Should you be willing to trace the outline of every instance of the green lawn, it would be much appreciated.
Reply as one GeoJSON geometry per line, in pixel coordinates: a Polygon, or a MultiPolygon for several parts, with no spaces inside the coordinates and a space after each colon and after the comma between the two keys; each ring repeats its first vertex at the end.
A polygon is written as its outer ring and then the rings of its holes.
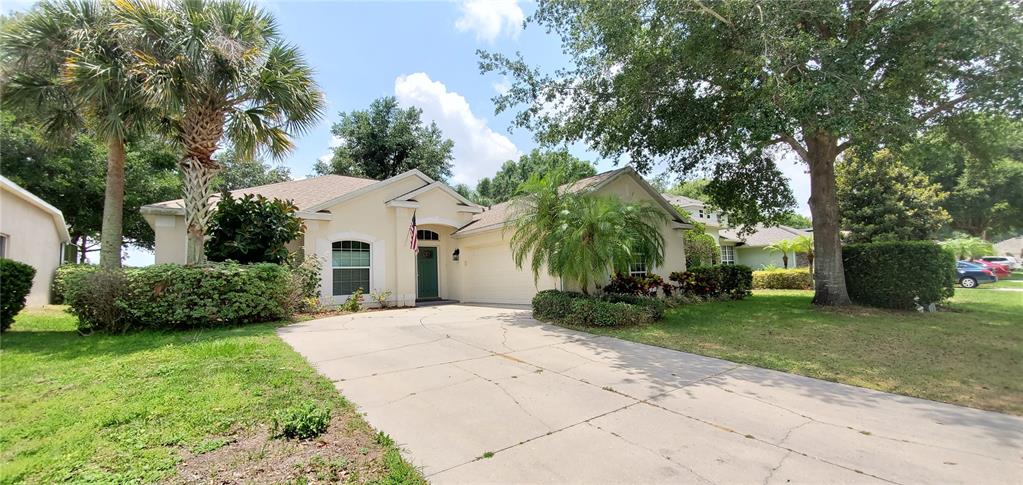
{"type": "Polygon", "coordinates": [[[81,336],[74,331],[75,318],[55,308],[22,313],[0,343],[0,482],[51,483],[61,481],[108,483],[179,481],[181,470],[206,472],[201,481],[212,482],[218,477],[238,482],[231,474],[240,472],[245,479],[261,477],[260,481],[330,481],[406,483],[423,481],[419,473],[403,461],[389,438],[375,433],[325,379],[275,335],[276,323],[214,330],[81,336]],[[317,442],[295,443],[268,438],[266,429],[273,411],[310,400],[332,407],[334,416],[328,434],[317,442]]]}
{"type": "Polygon", "coordinates": [[[669,312],[664,321],[651,325],[619,329],[587,328],[583,330],[630,340],[864,387],[1023,416],[1023,293],[989,289],[957,290],[947,310],[931,314],[860,308],[838,310],[816,309],[810,305],[812,291],[757,291],[747,300],[712,302],[687,306],[669,312]]]}

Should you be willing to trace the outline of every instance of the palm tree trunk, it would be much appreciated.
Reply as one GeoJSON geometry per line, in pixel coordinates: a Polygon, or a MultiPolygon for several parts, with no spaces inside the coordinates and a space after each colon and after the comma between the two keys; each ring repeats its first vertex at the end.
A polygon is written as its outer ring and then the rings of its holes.
{"type": "Polygon", "coordinates": [[[788,267],[788,259],[789,261],[788,254],[784,252],[783,252],[783,266],[786,270],[788,267]]]}
{"type": "Polygon", "coordinates": [[[187,232],[186,263],[192,265],[203,264],[207,262],[204,248],[206,231],[213,212],[210,203],[210,198],[213,194],[213,179],[217,172],[216,168],[211,167],[193,158],[185,158],[180,164],[184,182],[183,186],[187,232]]]}
{"type": "Polygon", "coordinates": [[[108,141],[108,152],[107,169],[101,232],[100,266],[105,269],[116,269],[121,267],[121,249],[123,234],[123,214],[125,173],[125,145],[123,140],[112,136],[108,141]]]}
{"type": "Polygon", "coordinates": [[[185,153],[179,165],[184,179],[183,185],[187,233],[186,264],[203,264],[207,263],[204,246],[206,231],[213,212],[210,203],[210,198],[213,194],[213,180],[220,167],[213,158],[223,133],[225,113],[202,103],[187,106],[184,118],[181,123],[183,144],[185,153]]]}

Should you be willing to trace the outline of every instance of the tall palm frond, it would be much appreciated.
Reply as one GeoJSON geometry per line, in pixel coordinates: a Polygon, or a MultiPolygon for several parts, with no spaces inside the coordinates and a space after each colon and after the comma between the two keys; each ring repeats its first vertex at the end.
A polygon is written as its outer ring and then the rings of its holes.
{"type": "Polygon", "coordinates": [[[163,3],[152,0],[120,0],[116,5],[120,22],[117,27],[139,41],[134,50],[137,60],[137,70],[146,80],[145,91],[154,104],[162,107],[166,126],[185,152],[180,164],[185,180],[185,207],[189,238],[188,263],[201,263],[205,261],[203,246],[206,228],[211,214],[209,198],[212,194],[212,179],[220,166],[213,157],[223,141],[228,141],[240,156],[251,157],[257,152],[265,152],[278,159],[293,149],[292,137],[313,127],[323,113],[324,99],[314,80],[313,72],[297,48],[281,41],[276,20],[268,11],[252,3],[236,0],[179,0],[163,3]]]}

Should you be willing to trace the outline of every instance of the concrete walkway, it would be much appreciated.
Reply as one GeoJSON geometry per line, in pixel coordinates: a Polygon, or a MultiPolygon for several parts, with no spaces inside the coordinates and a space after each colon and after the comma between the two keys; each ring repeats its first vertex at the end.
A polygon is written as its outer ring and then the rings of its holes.
{"type": "Polygon", "coordinates": [[[310,321],[280,329],[279,334],[364,411],[369,422],[395,439],[432,483],[967,483],[976,484],[1023,483],[1023,419],[1015,417],[868,390],[540,324],[524,309],[454,305],[367,313],[310,321]]]}

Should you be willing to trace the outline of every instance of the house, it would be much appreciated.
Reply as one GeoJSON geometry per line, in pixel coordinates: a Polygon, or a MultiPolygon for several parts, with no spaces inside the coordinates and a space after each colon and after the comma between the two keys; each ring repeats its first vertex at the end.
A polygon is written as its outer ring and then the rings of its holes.
{"type": "Polygon", "coordinates": [[[1012,256],[1018,259],[1023,258],[1023,236],[1019,236],[1013,238],[1007,239],[997,243],[993,244],[996,256],[1012,256]]]}
{"type": "MultiPolygon", "coordinates": [[[[781,253],[773,252],[766,249],[767,246],[779,241],[812,234],[810,230],[798,229],[786,226],[769,227],[759,224],[751,234],[740,236],[737,230],[729,229],[727,216],[711,208],[702,201],[683,196],[668,194],[661,194],[663,198],[673,205],[687,211],[694,221],[704,224],[706,233],[714,238],[721,250],[721,263],[726,264],[744,264],[756,270],[769,265],[783,267],[784,263],[781,253]]],[[[807,266],[808,262],[804,255],[789,253],[789,267],[807,266]]]]}
{"type": "Polygon", "coordinates": [[[64,245],[70,242],[68,229],[61,211],[5,177],[0,176],[0,256],[27,264],[35,268],[36,272],[31,290],[26,299],[26,307],[36,307],[50,303],[50,288],[55,271],[63,259],[64,245]]]}
{"type": "MultiPolygon", "coordinates": [[[[798,229],[782,225],[770,227],[758,223],[752,233],[742,236],[734,229],[725,229],[720,232],[720,243],[722,251],[722,262],[726,264],[740,264],[748,266],[756,270],[768,266],[776,266],[780,268],[784,266],[782,254],[766,250],[767,246],[783,240],[790,240],[800,236],[812,235],[812,231],[808,229],[798,229]]],[[[805,254],[788,253],[788,268],[809,266],[805,254]]]]}
{"type": "MultiPolygon", "coordinates": [[[[476,303],[527,304],[538,290],[566,288],[564,283],[543,273],[536,282],[527,263],[522,270],[515,266],[509,243],[511,233],[504,230],[512,214],[510,202],[487,208],[471,203],[448,186],[414,169],[383,181],[335,175],[323,176],[232,191],[233,195],[255,194],[293,201],[307,228],[303,237],[292,243],[292,249],[307,257],[314,256],[325,263],[321,281],[321,300],[327,304],[343,302],[355,289],[391,291],[390,303],[410,307],[418,300],[445,299],[476,303]],[[409,229],[414,214],[417,222],[418,254],[410,249],[409,229]]],[[[577,181],[564,189],[619,197],[625,200],[648,202],[662,208],[670,219],[661,230],[666,242],[664,268],[645,268],[639,263],[631,269],[636,274],[650,272],[664,275],[686,269],[681,229],[689,228],[679,213],[631,168],[622,168],[577,181]]],[[[155,257],[157,263],[185,263],[185,226],[182,200],[145,205],[140,211],[156,233],[155,257]]]]}

